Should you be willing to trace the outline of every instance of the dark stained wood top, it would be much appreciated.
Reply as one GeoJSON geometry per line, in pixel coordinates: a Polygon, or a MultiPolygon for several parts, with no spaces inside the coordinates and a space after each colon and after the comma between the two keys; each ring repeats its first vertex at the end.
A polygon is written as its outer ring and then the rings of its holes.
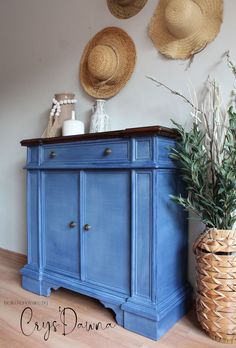
{"type": "Polygon", "coordinates": [[[88,133],[80,135],[67,136],[63,136],[50,138],[39,138],[22,140],[21,143],[22,146],[33,146],[45,144],[51,144],[71,142],[89,140],[107,139],[112,138],[122,138],[134,136],[139,136],[156,135],[171,138],[177,138],[178,134],[175,130],[166,127],[158,126],[149,126],[149,127],[127,128],[129,129],[122,130],[105,132],[95,133],[88,133]]]}

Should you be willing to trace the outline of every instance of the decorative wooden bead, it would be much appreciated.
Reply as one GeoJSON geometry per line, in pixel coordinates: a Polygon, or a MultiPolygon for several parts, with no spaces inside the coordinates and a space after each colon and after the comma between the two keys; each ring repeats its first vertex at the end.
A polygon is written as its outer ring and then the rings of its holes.
{"type": "Polygon", "coordinates": [[[61,106],[69,104],[75,104],[77,101],[77,99],[68,99],[57,101],[54,97],[52,101],[53,104],[50,112],[50,116],[59,116],[61,112],[61,106]]]}

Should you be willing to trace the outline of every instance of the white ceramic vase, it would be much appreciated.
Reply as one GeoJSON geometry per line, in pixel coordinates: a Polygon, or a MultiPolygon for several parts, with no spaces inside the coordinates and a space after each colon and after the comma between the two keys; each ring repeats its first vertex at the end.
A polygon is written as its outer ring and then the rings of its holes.
{"type": "Polygon", "coordinates": [[[90,133],[94,133],[101,132],[110,131],[111,129],[110,122],[110,118],[106,113],[104,109],[104,105],[106,101],[102,99],[97,99],[95,104],[94,107],[93,113],[91,117],[90,129],[90,133]]]}

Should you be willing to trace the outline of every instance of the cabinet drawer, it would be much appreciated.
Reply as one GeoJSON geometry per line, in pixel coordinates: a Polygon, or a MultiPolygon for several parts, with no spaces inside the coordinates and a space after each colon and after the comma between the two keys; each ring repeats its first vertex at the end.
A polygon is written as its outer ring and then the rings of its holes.
{"type": "Polygon", "coordinates": [[[53,166],[56,164],[68,164],[91,163],[91,161],[97,163],[110,163],[114,161],[117,162],[129,162],[130,158],[130,144],[128,140],[122,140],[120,141],[91,142],[67,144],[63,144],[49,145],[43,146],[42,164],[49,166],[53,166]]]}

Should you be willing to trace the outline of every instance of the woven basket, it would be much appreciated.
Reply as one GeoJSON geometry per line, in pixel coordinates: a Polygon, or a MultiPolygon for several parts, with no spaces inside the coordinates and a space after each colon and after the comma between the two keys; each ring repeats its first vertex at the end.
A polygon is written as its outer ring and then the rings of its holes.
{"type": "Polygon", "coordinates": [[[232,344],[236,342],[236,230],[225,230],[209,229],[200,236],[193,247],[196,258],[197,282],[196,308],[198,319],[202,327],[211,338],[219,342],[232,344]]]}

